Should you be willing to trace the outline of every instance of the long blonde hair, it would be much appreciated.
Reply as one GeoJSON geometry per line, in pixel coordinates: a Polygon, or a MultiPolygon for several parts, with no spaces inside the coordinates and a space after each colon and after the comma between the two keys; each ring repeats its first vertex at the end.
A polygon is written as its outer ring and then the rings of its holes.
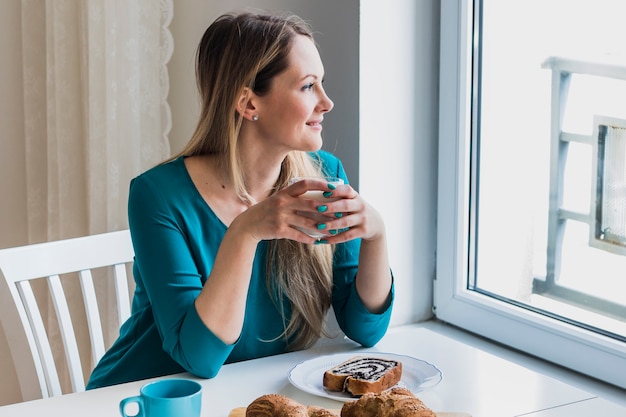
{"type": "MultiPolygon", "coordinates": [[[[295,37],[299,35],[313,39],[310,27],[297,16],[289,15],[241,13],[222,15],[206,30],[197,49],[196,78],[201,100],[201,113],[196,129],[187,145],[174,159],[180,156],[213,155],[220,170],[229,174],[240,199],[250,205],[255,203],[246,188],[238,144],[239,133],[243,119],[236,109],[237,100],[246,87],[259,96],[270,91],[272,78],[287,68],[288,62],[287,58],[295,37]]],[[[276,338],[284,337],[292,350],[309,346],[322,335],[326,316],[331,304],[332,278],[332,248],[328,245],[307,245],[285,239],[269,241],[267,257],[267,281],[268,291],[275,301],[284,318],[284,332],[276,338]],[[289,301],[291,314],[288,321],[283,303],[285,298],[289,301]]],[[[321,167],[306,152],[291,151],[284,160],[273,193],[287,186],[289,179],[298,176],[312,176],[321,174],[321,167]]]]}

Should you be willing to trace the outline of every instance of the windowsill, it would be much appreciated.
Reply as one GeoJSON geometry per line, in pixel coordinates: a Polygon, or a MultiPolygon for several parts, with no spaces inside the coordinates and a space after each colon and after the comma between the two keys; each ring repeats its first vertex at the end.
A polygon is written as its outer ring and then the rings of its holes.
{"type": "MultiPolygon", "coordinates": [[[[599,399],[608,401],[622,407],[626,407],[626,396],[623,389],[586,376],[540,359],[509,348],[437,320],[431,320],[419,324],[419,326],[459,343],[469,348],[488,353],[487,357],[494,356],[503,360],[522,367],[535,373],[547,377],[548,381],[554,380],[555,390],[557,385],[567,384],[572,387],[586,392],[599,399]]],[[[520,395],[525,396],[529,394],[520,386],[520,395]]],[[[582,413],[579,414],[574,410],[569,412],[571,416],[578,415],[587,415],[582,413]]],[[[502,384],[515,384],[515,381],[502,381],[502,384]]],[[[470,372],[469,367],[475,364],[468,364],[468,370],[459,370],[459,372],[470,372]]],[[[437,346],[438,349],[446,350],[447,346],[437,346]]],[[[549,395],[549,384],[544,395],[549,395]]],[[[497,366],[498,359],[494,358],[494,366],[497,366]]],[[[592,415],[604,415],[599,413],[592,415]]],[[[448,378],[453,377],[448,374],[448,378]]]]}

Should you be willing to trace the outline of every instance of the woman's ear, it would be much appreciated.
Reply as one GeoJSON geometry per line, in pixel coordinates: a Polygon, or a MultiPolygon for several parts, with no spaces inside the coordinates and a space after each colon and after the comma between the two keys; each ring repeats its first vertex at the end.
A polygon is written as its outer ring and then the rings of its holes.
{"type": "Polygon", "coordinates": [[[242,91],[242,92],[237,102],[236,110],[242,117],[250,121],[254,121],[258,120],[257,110],[254,104],[254,100],[255,94],[246,86],[242,91]]]}

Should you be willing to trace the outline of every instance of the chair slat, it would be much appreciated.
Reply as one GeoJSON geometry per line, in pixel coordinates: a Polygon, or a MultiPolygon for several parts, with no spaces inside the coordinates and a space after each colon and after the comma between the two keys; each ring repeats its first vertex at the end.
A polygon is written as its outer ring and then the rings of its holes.
{"type": "Polygon", "coordinates": [[[85,390],[84,378],[76,339],[67,302],[60,279],[59,275],[53,275],[48,278],[48,282],[60,329],[68,365],[73,392],[80,392],[85,390]]]}
{"type": "Polygon", "coordinates": [[[126,266],[125,264],[117,264],[115,267],[115,287],[118,311],[118,316],[119,324],[122,325],[130,316],[130,310],[129,291],[127,279],[126,266]]]}
{"type": "Polygon", "coordinates": [[[48,389],[43,392],[44,396],[57,396],[62,394],[58,375],[49,341],[40,312],[30,282],[26,281],[16,283],[33,333],[38,350],[40,359],[48,389]]]}
{"type": "Polygon", "coordinates": [[[105,349],[102,327],[96,295],[91,270],[84,270],[79,272],[79,276],[83,297],[90,337],[91,344],[92,360],[94,364],[104,355],[105,349]]]}
{"type": "Polygon", "coordinates": [[[15,300],[22,300],[18,286],[8,282],[0,267],[0,315],[9,349],[16,365],[25,363],[32,364],[32,366],[20,366],[18,381],[23,400],[26,401],[49,396],[40,357],[39,355],[35,339],[24,304],[20,301],[16,303],[15,300]]]}

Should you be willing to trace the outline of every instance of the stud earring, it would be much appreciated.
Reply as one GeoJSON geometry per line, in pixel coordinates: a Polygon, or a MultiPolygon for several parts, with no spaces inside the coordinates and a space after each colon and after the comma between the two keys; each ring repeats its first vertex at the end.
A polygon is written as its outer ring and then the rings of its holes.
{"type": "Polygon", "coordinates": [[[253,115],[252,117],[252,121],[257,121],[259,120],[259,116],[257,115],[253,115]]]}

